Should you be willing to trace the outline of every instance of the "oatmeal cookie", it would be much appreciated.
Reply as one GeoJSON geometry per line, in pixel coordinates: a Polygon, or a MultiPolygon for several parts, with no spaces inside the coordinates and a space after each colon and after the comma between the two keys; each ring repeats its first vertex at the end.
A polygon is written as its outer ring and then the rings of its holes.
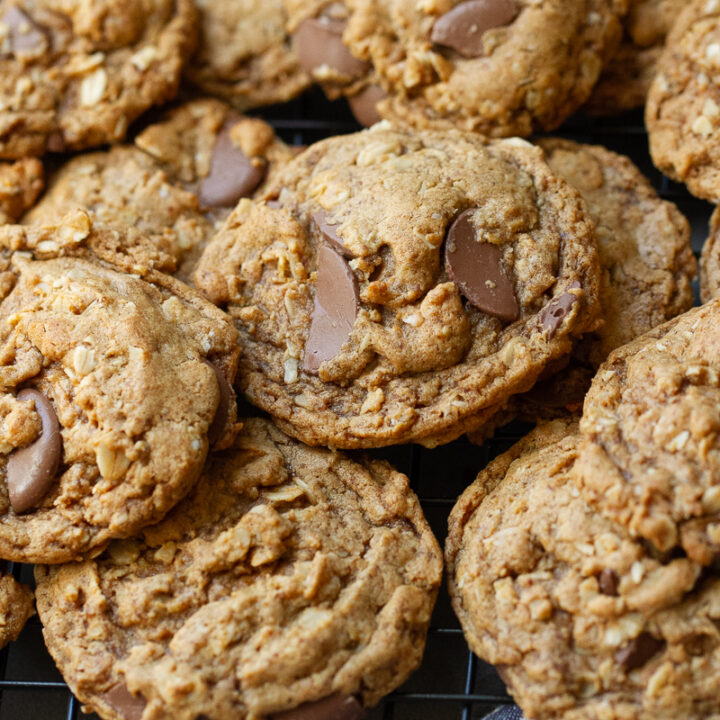
{"type": "Polygon", "coordinates": [[[231,450],[212,455],[196,488],[160,525],[145,529],[137,539],[114,542],[98,558],[60,567],[39,566],[36,570],[38,606],[47,646],[76,696],[107,720],[226,718],[287,720],[312,717],[354,720],[404,680],[420,664],[428,625],[442,574],[442,555],[405,477],[382,461],[352,460],[336,452],[308,448],[284,435],[268,421],[249,419],[231,450]]]}

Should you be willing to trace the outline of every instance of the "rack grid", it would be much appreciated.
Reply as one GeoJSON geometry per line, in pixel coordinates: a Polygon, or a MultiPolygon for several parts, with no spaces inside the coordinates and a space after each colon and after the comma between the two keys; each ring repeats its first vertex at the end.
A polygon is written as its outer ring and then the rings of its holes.
{"type": "MultiPolygon", "coordinates": [[[[423,664],[404,685],[368,713],[368,720],[481,720],[497,708],[512,703],[496,671],[470,652],[451,608],[447,590],[443,584],[432,620],[423,664]]],[[[433,450],[415,446],[402,446],[369,452],[373,456],[385,458],[409,476],[436,537],[443,544],[447,529],[447,517],[457,497],[491,459],[504,452],[531,427],[514,422],[480,448],[463,439],[433,450]]],[[[99,720],[97,715],[82,715],[80,704],[71,694],[44,647],[39,620],[33,616],[18,640],[0,652],[0,720],[99,720]]],[[[640,112],[610,119],[574,117],[555,134],[581,142],[600,144],[629,156],[650,179],[662,197],[674,201],[691,222],[693,248],[698,255],[706,236],[711,206],[690,196],[683,186],[672,183],[653,167],[647,149],[647,139],[640,112]]],[[[328,136],[353,132],[359,128],[342,101],[330,103],[316,90],[287,105],[266,109],[257,114],[270,122],[284,141],[297,145],[306,145],[328,136]]],[[[23,582],[32,584],[32,567],[9,562],[6,569],[23,582]]]]}

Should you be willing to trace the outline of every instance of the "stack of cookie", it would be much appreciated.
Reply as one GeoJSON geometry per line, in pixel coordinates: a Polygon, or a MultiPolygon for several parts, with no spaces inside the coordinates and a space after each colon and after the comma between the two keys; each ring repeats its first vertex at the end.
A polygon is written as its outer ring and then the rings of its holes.
{"type": "MultiPolygon", "coordinates": [[[[359,718],[419,666],[442,571],[442,554],[406,477],[384,462],[337,452],[414,442],[431,448],[469,434],[481,442],[510,419],[552,419],[484,471],[452,514],[447,553],[455,607],[474,651],[498,665],[523,708],[535,718],[633,718],[682,710],[690,718],[717,714],[715,577],[720,493],[715,483],[718,301],[691,312],[696,267],[687,220],[622,155],[558,138],[519,139],[558,126],[576,110],[599,114],[641,106],[660,63],[647,111],[656,162],[705,197],[719,200],[715,152],[718,2],[658,0],[346,0],[342,1],[0,0],[0,377],[0,559],[36,564],[37,606],[49,650],[75,695],[106,720],[359,718]],[[332,98],[345,96],[364,130],[299,148],[287,147],[264,120],[239,113],[291,99],[314,81],[332,98]],[[703,112],[692,121],[692,143],[678,147],[669,138],[691,106],[703,112]],[[267,415],[238,418],[238,398],[267,415]],[[160,113],[143,114],[178,95],[181,99],[160,113]]],[[[0,579],[1,643],[14,639],[33,610],[31,592],[8,577],[0,579]]],[[[715,256],[709,243],[703,288],[709,300],[715,256]]]]}

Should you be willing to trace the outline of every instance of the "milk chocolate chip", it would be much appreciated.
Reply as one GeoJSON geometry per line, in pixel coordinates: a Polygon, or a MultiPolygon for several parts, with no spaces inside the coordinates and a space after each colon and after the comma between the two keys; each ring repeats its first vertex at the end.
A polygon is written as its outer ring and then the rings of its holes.
{"type": "MultiPolygon", "coordinates": [[[[579,301],[579,296],[569,292],[566,292],[551,301],[539,314],[539,318],[542,325],[548,332],[548,339],[552,339],[565,318],[579,301]]],[[[574,282],[570,285],[570,289],[580,287],[579,282],[574,282]]]]}
{"type": "Polygon", "coordinates": [[[348,98],[348,102],[352,112],[357,121],[365,127],[370,127],[382,119],[377,110],[377,103],[386,98],[387,94],[379,85],[369,85],[365,89],[353,96],[348,98]]]}
{"type": "Polygon", "coordinates": [[[44,395],[33,389],[24,389],[17,394],[17,400],[33,399],[35,404],[35,409],[40,417],[42,426],[41,435],[29,446],[14,451],[9,457],[7,465],[7,481],[10,503],[15,513],[21,513],[37,506],[45,496],[55,481],[62,453],[62,442],[58,420],[52,404],[44,395]]]}
{"type": "Polygon", "coordinates": [[[332,248],[321,243],[318,248],[317,282],[314,307],[309,335],[306,344],[303,365],[304,370],[311,373],[316,373],[322,363],[335,357],[351,334],[359,307],[359,292],[356,278],[346,260],[332,248]]]}
{"type": "Polygon", "coordinates": [[[434,24],[431,33],[432,42],[451,48],[467,59],[484,55],[483,34],[489,29],[510,25],[518,14],[519,9],[515,0],[467,0],[457,5],[451,10],[438,18],[434,24]]]}
{"type": "Polygon", "coordinates": [[[218,384],[220,399],[212,422],[207,432],[207,436],[210,446],[214,445],[223,435],[227,421],[227,418],[233,392],[224,374],[210,361],[203,360],[214,371],[218,384]]]}
{"type": "Polygon", "coordinates": [[[635,638],[627,645],[616,652],[615,657],[616,662],[622,666],[624,670],[629,671],[639,668],[646,664],[652,657],[664,647],[665,643],[661,640],[657,639],[649,633],[644,632],[635,638]]]}
{"type": "Polygon", "coordinates": [[[445,248],[445,267],[448,275],[471,304],[482,311],[506,321],[515,321],[519,316],[519,307],[515,294],[513,284],[502,265],[502,250],[498,246],[477,240],[475,228],[471,220],[474,210],[470,209],[460,214],[451,225],[447,234],[445,248]]]}
{"type": "Polygon", "coordinates": [[[346,696],[339,694],[335,694],[319,701],[303,704],[291,710],[271,715],[272,720],[361,720],[365,714],[364,709],[354,696],[346,696]]]}
{"type": "Polygon", "coordinates": [[[327,219],[328,215],[327,212],[321,209],[312,215],[313,223],[325,242],[331,246],[335,250],[346,257],[354,257],[344,245],[342,240],[337,234],[336,225],[329,223],[327,219]]]}
{"type": "Polygon", "coordinates": [[[124,683],[120,682],[104,693],[100,696],[109,706],[126,720],[141,720],[146,704],[146,700],[140,695],[132,695],[124,683]]]}
{"type": "Polygon", "coordinates": [[[609,568],[605,568],[599,576],[598,581],[599,588],[602,593],[609,596],[617,596],[618,594],[619,577],[615,571],[609,568]]]}
{"type": "Polygon", "coordinates": [[[25,54],[36,55],[44,51],[47,45],[46,37],[42,30],[33,22],[31,18],[16,6],[11,6],[0,18],[1,22],[9,28],[10,50],[15,56],[25,54]]]}
{"type": "Polygon", "coordinates": [[[317,69],[323,66],[327,66],[341,75],[351,78],[357,78],[366,73],[370,67],[368,63],[354,57],[343,43],[342,37],[347,24],[346,20],[331,17],[326,9],[320,16],[308,18],[302,21],[294,33],[292,39],[292,47],[303,69],[310,74],[317,69]]]}
{"type": "Polygon", "coordinates": [[[198,198],[204,207],[233,207],[241,198],[249,196],[265,178],[267,167],[266,160],[258,158],[252,159],[247,157],[243,151],[231,141],[230,131],[236,121],[230,120],[225,125],[218,136],[211,161],[210,173],[201,181],[198,198]]]}

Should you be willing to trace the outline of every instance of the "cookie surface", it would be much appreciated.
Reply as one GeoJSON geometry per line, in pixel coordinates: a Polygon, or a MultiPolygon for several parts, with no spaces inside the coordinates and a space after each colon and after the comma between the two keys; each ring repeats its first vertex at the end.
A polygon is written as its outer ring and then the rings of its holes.
{"type": "Polygon", "coordinates": [[[598,514],[579,496],[572,477],[580,440],[575,423],[556,421],[538,429],[488,466],[460,499],[451,514],[446,552],[450,593],[469,645],[480,657],[496,665],[526,717],[545,720],[685,718],[696,720],[717,716],[718,677],[714,669],[720,657],[720,637],[716,624],[720,614],[720,582],[714,575],[702,580],[699,566],[685,557],[661,560],[622,527],[598,514]]]}
{"type": "Polygon", "coordinates": [[[700,289],[701,299],[703,303],[709,302],[714,297],[720,293],[720,211],[716,209],[713,214],[710,221],[709,235],[703,246],[700,264],[700,289]]]}
{"type": "Polygon", "coordinates": [[[104,717],[113,720],[221,718],[286,718],[284,711],[329,697],[353,697],[347,716],[336,711],[326,717],[357,718],[360,707],[374,705],[420,664],[429,619],[442,575],[442,556],[405,477],[381,461],[353,461],[338,453],[306,447],[288,438],[266,420],[247,420],[232,449],[213,455],[193,493],[160,524],[145,531],[139,538],[113,543],[97,559],[57,568],[37,567],[38,606],[48,647],[74,693],[104,717]]]}
{"type": "Polygon", "coordinates": [[[89,211],[97,223],[121,228],[134,227],[157,244],[158,248],[176,259],[176,276],[186,281],[190,279],[196,262],[220,220],[241,197],[252,193],[275,172],[276,166],[293,156],[263,120],[239,116],[218,100],[196,100],[173,110],[166,119],[151,125],[138,135],[134,145],[117,146],[108,151],[82,155],[71,159],[50,178],[48,192],[23,219],[24,224],[43,224],[56,222],[69,211],[79,208],[89,211]]]}
{"type": "Polygon", "coordinates": [[[34,603],[34,595],[31,589],[19,583],[10,575],[1,575],[0,580],[0,617],[2,621],[0,625],[0,648],[16,640],[28,619],[35,614],[34,603]]]}
{"type": "MultiPolygon", "coordinates": [[[[157,521],[186,494],[199,475],[210,443],[220,448],[233,440],[235,405],[230,388],[237,362],[236,332],[228,320],[194,291],[157,271],[136,267],[134,276],[87,256],[35,260],[16,252],[3,276],[5,296],[0,305],[3,347],[1,411],[0,558],[29,562],[64,562],[157,521]]],[[[73,227],[67,220],[52,232],[46,228],[34,244],[38,255],[57,253],[60,239],[72,229],[77,242],[127,245],[115,231],[93,229],[86,217],[86,227],[73,227]]],[[[5,225],[0,232],[1,244],[18,241],[28,229],[5,225]]]]}
{"type": "Polygon", "coordinates": [[[624,35],[619,48],[606,65],[598,82],[583,110],[592,115],[612,115],[644,106],[668,34],[681,10],[687,6],[687,0],[631,0],[628,15],[623,21],[624,35]]]}
{"type": "Polygon", "coordinates": [[[197,0],[200,22],[200,38],[197,53],[186,69],[186,77],[204,92],[223,98],[240,110],[290,100],[308,87],[310,79],[300,66],[286,32],[286,15],[282,0],[237,0],[233,2],[222,0],[197,0]]]}
{"type": "Polygon", "coordinates": [[[124,138],[130,122],[151,106],[171,99],[176,92],[182,66],[195,44],[195,12],[192,0],[132,0],[122,3],[111,0],[98,0],[89,4],[78,0],[59,4],[51,0],[3,0],[0,4],[0,26],[3,30],[0,51],[0,98],[4,107],[0,124],[0,157],[15,158],[55,151],[92,147],[124,138]]]}
{"type": "Polygon", "coordinates": [[[194,277],[198,288],[235,318],[243,346],[239,382],[250,401],[271,413],[284,430],[308,443],[342,447],[376,446],[414,441],[431,445],[451,440],[481,424],[491,409],[532,385],[549,361],[569,352],[572,337],[596,326],[598,267],[593,234],[578,194],[551,173],[538,149],[522,141],[492,141],[458,131],[413,133],[381,124],[365,132],[316,143],[283,169],[264,195],[266,203],[242,201],[204,253],[194,277]]]}
{"type": "Polygon", "coordinates": [[[44,188],[44,173],[42,164],[37,158],[27,158],[11,163],[0,163],[0,223],[17,221],[23,213],[33,205],[44,188]]]}
{"type": "Polygon", "coordinates": [[[717,432],[720,385],[718,362],[720,301],[714,300],[652,331],[641,338],[615,351],[600,368],[586,399],[581,429],[585,438],[576,470],[584,496],[598,511],[651,543],[658,551],[667,552],[679,547],[700,564],[709,565],[720,547],[719,526],[720,502],[719,472],[720,454],[717,432]]]}
{"type": "Polygon", "coordinates": [[[365,83],[379,83],[390,96],[376,106],[383,117],[423,127],[444,125],[478,131],[491,136],[529,135],[536,129],[554,129],[586,100],[600,73],[603,62],[620,38],[619,18],[626,7],[625,0],[552,0],[539,3],[529,0],[446,0],[419,4],[413,0],[346,0],[342,3],[306,2],[302,0],[288,0],[290,27],[296,39],[310,47],[315,79],[328,86],[343,85],[352,96],[365,83]],[[334,20],[338,5],[345,9],[346,20],[334,20]]]}
{"type": "Polygon", "coordinates": [[[717,49],[720,43],[720,3],[716,0],[693,0],[680,15],[668,38],[667,47],[660,61],[657,74],[648,97],[646,119],[652,157],[657,167],[672,178],[685,183],[694,195],[716,202],[720,201],[720,67],[717,49]]]}

